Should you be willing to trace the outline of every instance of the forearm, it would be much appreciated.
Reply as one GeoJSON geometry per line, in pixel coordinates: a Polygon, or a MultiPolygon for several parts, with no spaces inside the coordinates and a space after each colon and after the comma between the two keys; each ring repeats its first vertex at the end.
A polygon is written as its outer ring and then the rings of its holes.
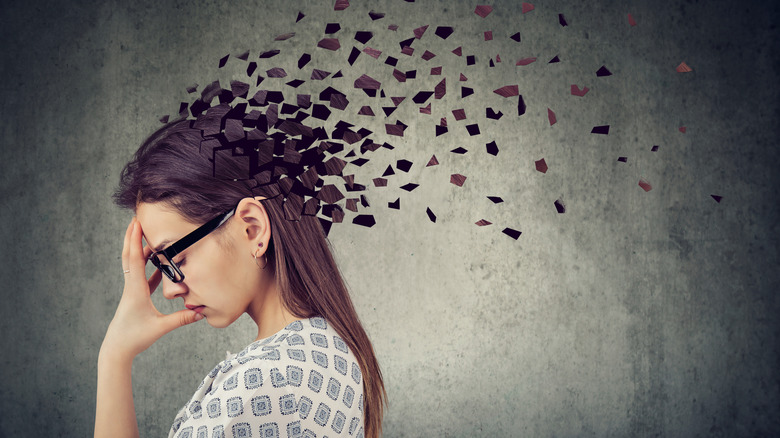
{"type": "Polygon", "coordinates": [[[137,421],[132,392],[132,359],[124,359],[101,352],[98,362],[98,375],[96,409],[94,438],[113,437],[139,437],[137,421]]]}

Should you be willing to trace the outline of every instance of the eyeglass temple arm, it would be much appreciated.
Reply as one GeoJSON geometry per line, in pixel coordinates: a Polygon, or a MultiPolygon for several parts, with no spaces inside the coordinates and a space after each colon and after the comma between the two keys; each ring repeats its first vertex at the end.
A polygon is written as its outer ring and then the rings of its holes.
{"type": "Polygon", "coordinates": [[[202,238],[220,226],[230,218],[234,213],[236,209],[233,209],[215,218],[193,231],[172,245],[161,252],[169,259],[171,259],[176,255],[202,238]]]}

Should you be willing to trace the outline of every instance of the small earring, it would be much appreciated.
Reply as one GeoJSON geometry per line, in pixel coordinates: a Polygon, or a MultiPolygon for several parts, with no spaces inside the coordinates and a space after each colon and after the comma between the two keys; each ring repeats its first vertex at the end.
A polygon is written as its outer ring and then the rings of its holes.
{"type": "Polygon", "coordinates": [[[253,254],[256,265],[262,270],[267,266],[268,260],[266,255],[264,254],[263,253],[263,257],[265,260],[264,266],[260,267],[257,261],[257,253],[253,254]]]}

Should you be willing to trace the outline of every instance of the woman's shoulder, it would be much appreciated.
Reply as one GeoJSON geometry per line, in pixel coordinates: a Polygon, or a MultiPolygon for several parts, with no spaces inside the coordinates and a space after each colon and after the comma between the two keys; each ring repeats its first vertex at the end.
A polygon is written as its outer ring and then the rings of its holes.
{"type": "Polygon", "coordinates": [[[314,376],[331,377],[338,381],[353,380],[356,385],[360,385],[362,377],[356,358],[344,340],[332,326],[322,317],[316,316],[310,318],[294,321],[272,336],[252,343],[241,351],[223,362],[212,372],[223,373],[251,370],[259,376],[268,377],[272,382],[281,384],[283,380],[293,380],[287,383],[298,383],[304,372],[307,377],[311,375],[310,370],[315,371],[314,376]]]}
{"type": "Polygon", "coordinates": [[[176,428],[181,424],[194,425],[203,422],[210,424],[224,418],[234,422],[246,421],[250,428],[256,422],[272,424],[280,430],[298,426],[320,433],[356,431],[362,425],[363,411],[363,388],[359,366],[344,341],[324,318],[314,317],[293,322],[271,337],[254,342],[237,354],[222,362],[206,377],[196,393],[177,419],[176,428]]]}

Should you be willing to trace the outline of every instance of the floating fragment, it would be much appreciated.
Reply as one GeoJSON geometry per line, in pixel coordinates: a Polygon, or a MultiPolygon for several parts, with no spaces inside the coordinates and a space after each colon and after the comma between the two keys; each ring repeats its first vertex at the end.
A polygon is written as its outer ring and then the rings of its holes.
{"type": "Polygon", "coordinates": [[[426,165],[426,167],[434,166],[439,164],[439,163],[435,155],[433,155],[430,159],[426,165]]]}
{"type": "Polygon", "coordinates": [[[497,89],[493,90],[493,92],[500,95],[504,97],[516,96],[519,95],[519,89],[518,85],[508,85],[497,89]]]}
{"type": "Polygon", "coordinates": [[[690,72],[693,70],[684,62],[683,62],[677,66],[676,71],[679,73],[683,73],[690,72]]]}
{"type": "Polygon", "coordinates": [[[478,220],[480,221],[475,222],[476,225],[481,227],[484,226],[491,225],[492,223],[484,219],[478,220]]]}
{"type": "Polygon", "coordinates": [[[576,84],[572,84],[571,87],[571,94],[577,96],[583,97],[589,91],[589,87],[583,87],[581,90],[576,84]]]}
{"type": "Polygon", "coordinates": [[[535,162],[535,166],[536,170],[542,173],[546,173],[548,169],[548,167],[544,158],[541,159],[536,161],[535,162]]]}
{"type": "Polygon", "coordinates": [[[591,133],[596,134],[601,134],[608,135],[609,131],[609,125],[602,125],[600,126],[594,126],[592,129],[591,133]]]}
{"type": "Polygon", "coordinates": [[[548,109],[548,118],[550,126],[554,125],[557,121],[555,113],[549,108],[548,109]]]}
{"type": "Polygon", "coordinates": [[[436,217],[429,207],[426,208],[426,213],[431,221],[431,222],[435,223],[436,221],[436,217]]]}
{"type": "Polygon", "coordinates": [[[452,27],[446,26],[438,26],[435,31],[435,35],[436,35],[443,39],[447,39],[454,31],[452,27]]]}
{"type": "Polygon", "coordinates": [[[373,36],[373,32],[367,31],[357,31],[354,38],[359,42],[363,43],[361,44],[366,44],[373,36]]]}
{"type": "Polygon", "coordinates": [[[486,148],[487,152],[488,153],[496,157],[499,151],[499,150],[495,141],[491,141],[491,142],[486,144],[486,148]]]}
{"type": "Polygon", "coordinates": [[[520,59],[516,62],[516,66],[525,66],[530,64],[536,61],[537,57],[527,57],[529,58],[524,58],[520,59]]]}
{"type": "Polygon", "coordinates": [[[324,38],[317,43],[317,47],[323,48],[328,50],[335,51],[340,48],[340,44],[338,38],[324,38]]]}
{"type": "Polygon", "coordinates": [[[637,23],[636,22],[631,13],[628,13],[628,21],[631,27],[636,26],[637,23]]]}
{"type": "Polygon", "coordinates": [[[510,228],[506,228],[502,230],[502,234],[503,233],[516,240],[517,240],[522,233],[522,232],[510,228]]]}
{"type": "Polygon", "coordinates": [[[418,28],[414,29],[413,33],[414,33],[416,39],[421,39],[425,32],[429,26],[430,25],[426,25],[418,28]]]}
{"type": "Polygon", "coordinates": [[[363,52],[376,59],[382,54],[382,51],[377,50],[370,47],[364,47],[363,52]]]}
{"type": "Polygon", "coordinates": [[[716,195],[715,196],[714,194],[710,196],[718,203],[720,203],[722,196],[716,195]]]}
{"type": "Polygon", "coordinates": [[[484,18],[491,13],[493,9],[492,6],[488,5],[477,5],[475,9],[475,13],[481,17],[484,18]]]}
{"type": "Polygon", "coordinates": [[[294,32],[289,32],[291,33],[281,34],[279,35],[274,38],[275,41],[284,41],[289,39],[295,36],[297,34],[294,32]]]}
{"type": "Polygon", "coordinates": [[[638,184],[645,192],[649,192],[652,188],[652,187],[647,181],[642,178],[639,182],[638,184]]]}
{"type": "Polygon", "coordinates": [[[504,200],[500,197],[496,196],[487,196],[487,198],[496,204],[504,202],[502,201],[504,200]]]}
{"type": "Polygon", "coordinates": [[[462,187],[467,177],[461,174],[452,174],[450,180],[451,183],[459,187],[462,187]]]}
{"type": "Polygon", "coordinates": [[[613,74],[606,68],[606,67],[602,65],[596,73],[597,77],[609,76],[613,74]]]}
{"type": "Polygon", "coordinates": [[[559,199],[554,202],[554,203],[556,210],[559,214],[561,214],[565,213],[565,206],[562,200],[560,199],[559,199]]]}

